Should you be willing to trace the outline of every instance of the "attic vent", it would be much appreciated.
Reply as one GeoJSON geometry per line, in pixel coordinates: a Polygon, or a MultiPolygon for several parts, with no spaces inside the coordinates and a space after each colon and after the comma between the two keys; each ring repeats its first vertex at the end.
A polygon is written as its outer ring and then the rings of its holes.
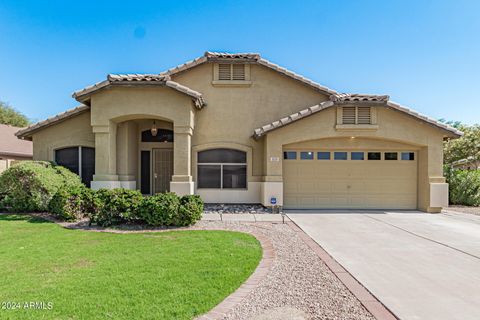
{"type": "Polygon", "coordinates": [[[360,124],[371,124],[371,114],[370,107],[358,107],[357,112],[357,123],[360,124]]]}
{"type": "Polygon", "coordinates": [[[231,65],[229,64],[219,64],[218,71],[219,72],[218,77],[219,80],[231,80],[231,65]]]}
{"type": "Polygon", "coordinates": [[[342,107],[342,123],[345,124],[371,124],[371,107],[359,107],[350,106],[346,107],[342,107]]]}
{"type": "Polygon", "coordinates": [[[218,67],[218,80],[246,80],[245,64],[219,64],[218,67]]]}
{"type": "Polygon", "coordinates": [[[356,108],[354,107],[343,107],[342,123],[345,124],[355,124],[356,122],[356,108]]]}

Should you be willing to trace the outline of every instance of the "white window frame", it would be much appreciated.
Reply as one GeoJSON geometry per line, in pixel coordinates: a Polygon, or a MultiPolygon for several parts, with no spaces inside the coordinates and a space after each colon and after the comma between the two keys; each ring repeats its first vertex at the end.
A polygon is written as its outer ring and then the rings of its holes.
{"type": "Polygon", "coordinates": [[[248,187],[248,154],[246,151],[230,148],[214,148],[212,149],[208,149],[197,152],[197,179],[200,180],[200,177],[198,167],[202,166],[213,165],[220,166],[220,188],[204,187],[197,186],[197,189],[202,189],[225,190],[246,190],[248,187]],[[245,153],[245,158],[246,162],[242,163],[233,163],[227,162],[229,163],[207,162],[203,163],[198,162],[198,154],[204,151],[213,150],[215,149],[228,149],[238,151],[245,153]],[[244,188],[224,188],[223,186],[224,166],[235,166],[233,165],[241,166],[245,166],[245,179],[246,179],[244,188]]]}

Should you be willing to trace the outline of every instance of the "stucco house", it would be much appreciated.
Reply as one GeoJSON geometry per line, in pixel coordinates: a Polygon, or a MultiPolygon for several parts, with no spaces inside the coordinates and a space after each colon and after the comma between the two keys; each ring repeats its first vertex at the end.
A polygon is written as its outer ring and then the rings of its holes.
{"type": "Polygon", "coordinates": [[[34,160],[54,160],[78,173],[85,183],[96,189],[121,187],[141,190],[143,194],[171,191],[181,194],[200,194],[209,203],[260,203],[267,206],[274,202],[287,208],[373,208],[418,209],[436,213],[448,204],[448,187],[442,173],[442,143],[444,139],[460,137],[461,132],[391,101],[387,95],[342,94],[277,65],[252,52],[238,54],[206,52],[203,56],[159,74],[111,74],[103,81],[75,92],[72,96],[82,105],[20,131],[16,135],[22,139],[32,140],[34,160]]]}
{"type": "Polygon", "coordinates": [[[18,161],[31,160],[33,156],[32,145],[31,141],[17,139],[15,133],[25,128],[12,126],[4,124],[0,124],[0,173],[18,161]]]}

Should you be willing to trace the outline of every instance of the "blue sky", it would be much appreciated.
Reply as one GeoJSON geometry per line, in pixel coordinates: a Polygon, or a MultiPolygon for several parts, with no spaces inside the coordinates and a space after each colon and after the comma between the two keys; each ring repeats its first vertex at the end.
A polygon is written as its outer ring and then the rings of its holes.
{"type": "Polygon", "coordinates": [[[157,73],[201,55],[206,51],[257,52],[268,59],[340,92],[353,92],[391,95],[391,99],[432,117],[458,120],[471,124],[480,122],[480,105],[477,98],[480,88],[480,1],[232,1],[85,1],[17,1],[0,0],[0,99],[7,102],[34,120],[40,120],[79,104],[70,96],[72,92],[104,79],[108,73],[157,73]]]}

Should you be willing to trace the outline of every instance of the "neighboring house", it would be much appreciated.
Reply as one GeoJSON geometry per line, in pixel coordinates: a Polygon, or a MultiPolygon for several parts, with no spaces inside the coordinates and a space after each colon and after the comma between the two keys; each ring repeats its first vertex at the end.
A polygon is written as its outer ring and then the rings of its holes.
{"type": "Polygon", "coordinates": [[[456,169],[469,170],[478,170],[480,166],[480,160],[476,159],[473,157],[470,157],[456,161],[452,163],[452,167],[456,169]]]}
{"type": "Polygon", "coordinates": [[[448,187],[442,173],[442,143],[445,138],[458,138],[462,133],[451,127],[426,117],[389,100],[387,95],[341,94],[251,53],[235,54],[206,52],[203,56],[159,74],[110,74],[105,80],[74,93],[73,97],[83,105],[19,131],[16,135],[34,142],[34,159],[53,160],[70,168],[95,189],[121,187],[140,190],[145,194],[168,191],[184,194],[198,193],[208,203],[261,203],[269,207],[272,201],[287,208],[378,208],[417,209],[438,213],[448,200],[448,187]]]}
{"type": "Polygon", "coordinates": [[[2,172],[10,166],[17,161],[26,160],[31,160],[33,155],[33,149],[31,141],[20,140],[14,135],[18,131],[25,128],[15,127],[3,124],[0,124],[0,172],[2,172]]]}

